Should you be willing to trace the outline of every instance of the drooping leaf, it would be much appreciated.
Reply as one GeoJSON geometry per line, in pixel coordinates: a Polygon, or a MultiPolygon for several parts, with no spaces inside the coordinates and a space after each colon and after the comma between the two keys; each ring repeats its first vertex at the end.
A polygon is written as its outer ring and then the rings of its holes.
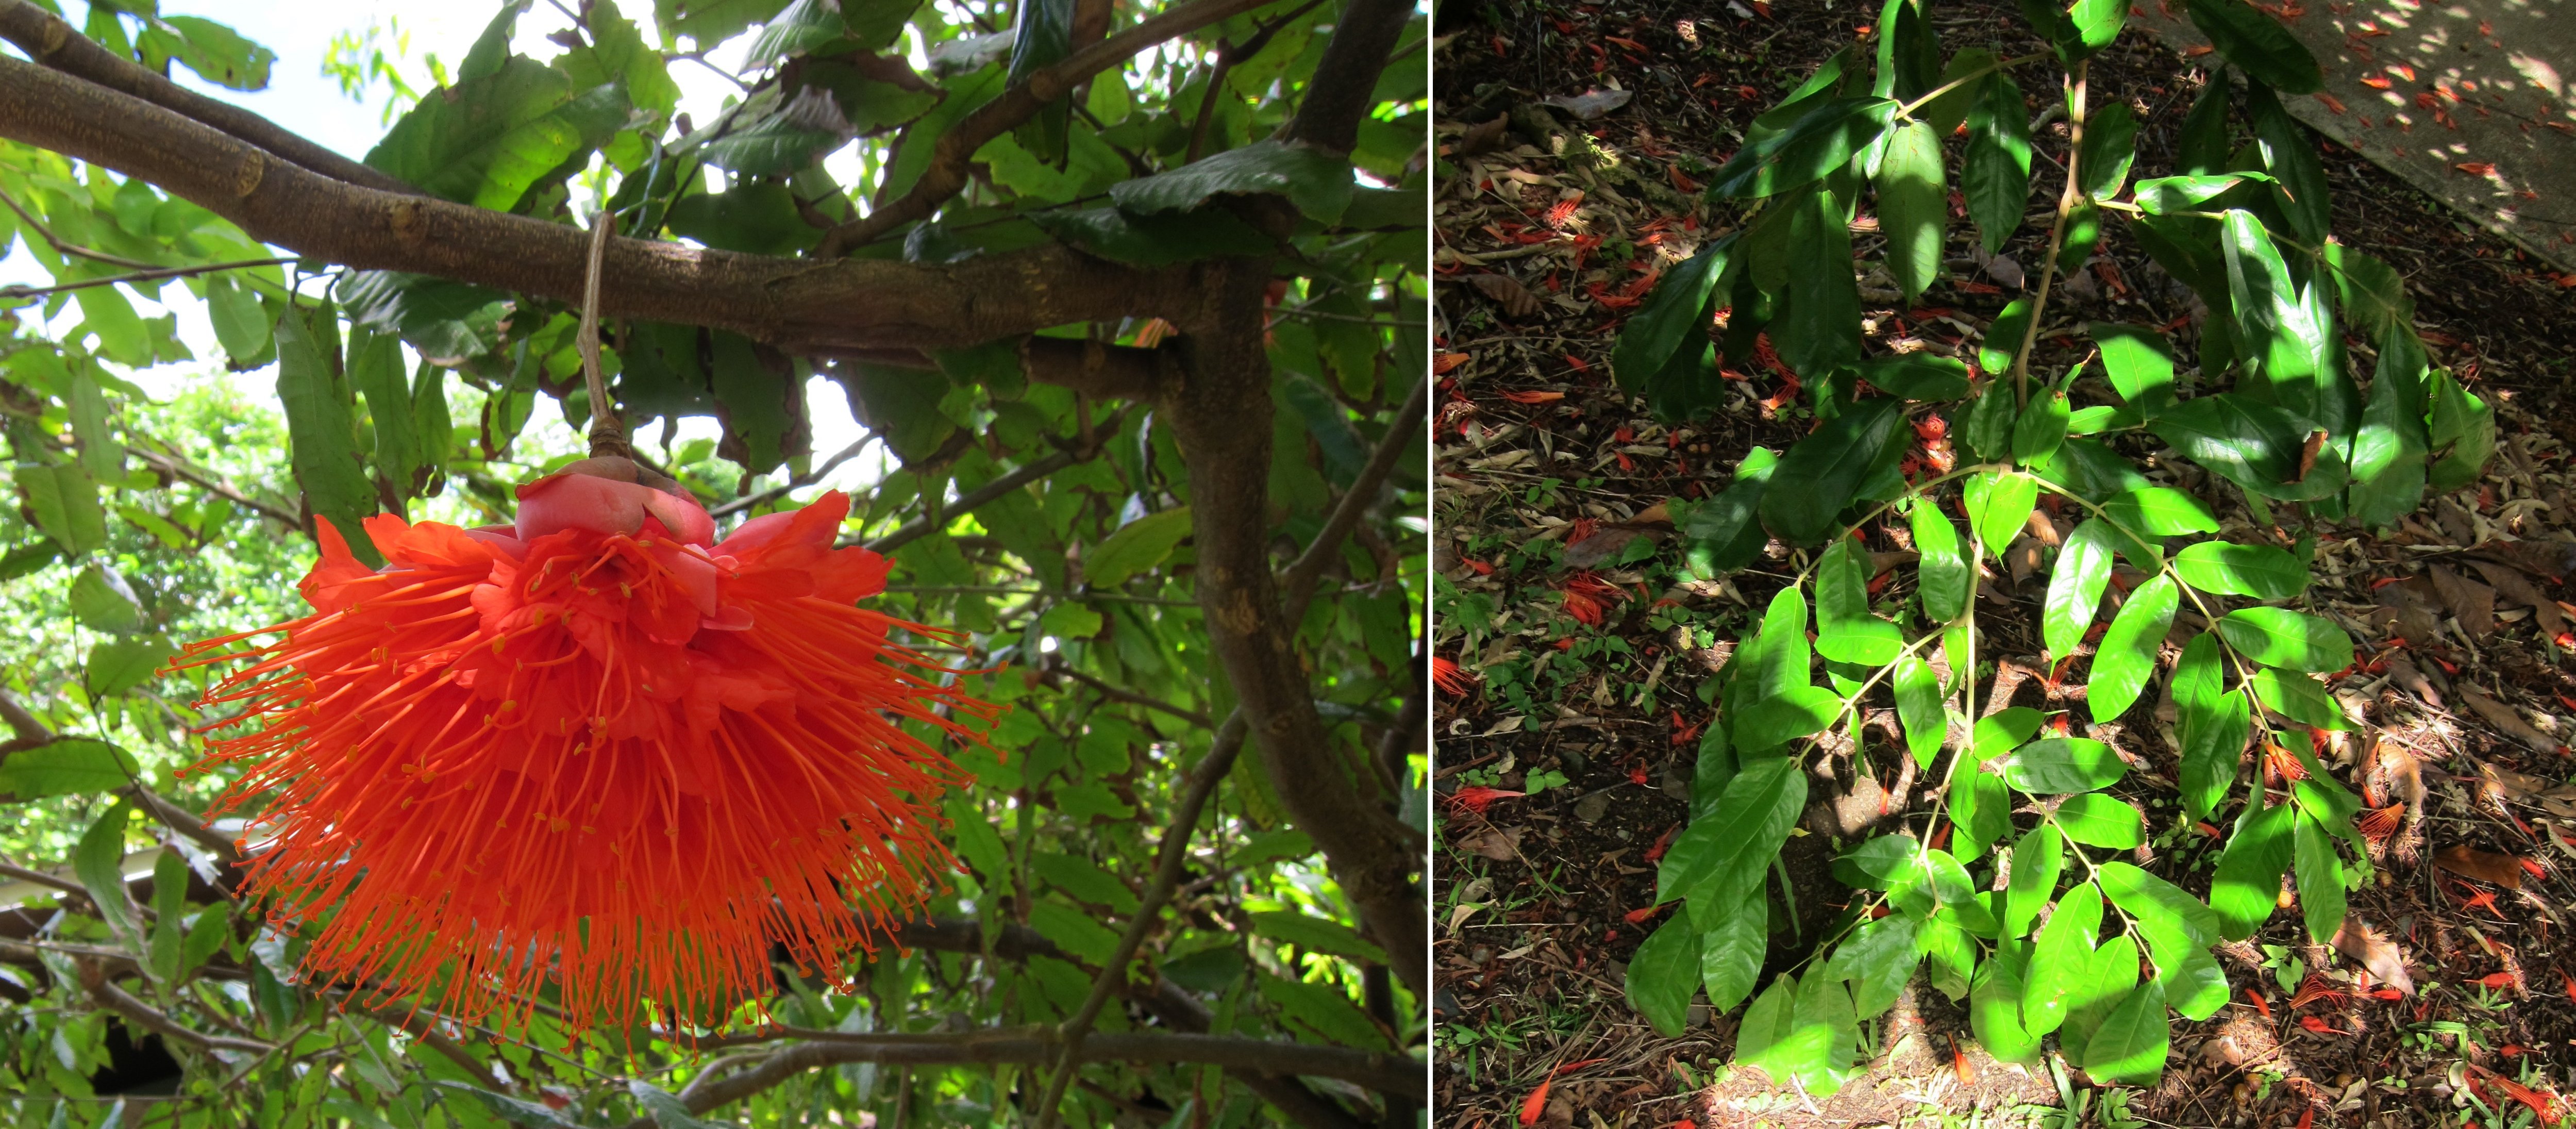
{"type": "Polygon", "coordinates": [[[2028,958],[2028,945],[2008,940],[1988,959],[1979,964],[1971,987],[1969,1011],[1972,1029],[1979,1044],[2000,1062],[2028,1063],[2036,1059],[2041,1049],[2040,1036],[2025,1028],[2020,1005],[2024,994],[2024,963],[2028,958]]]}
{"type": "Polygon", "coordinates": [[[2247,114],[2265,170],[2273,177],[2272,189],[2292,227],[2302,241],[2313,247],[2324,245],[2330,218],[2329,192],[2324,170],[2310,136],[2292,120],[2270,88],[2258,82],[2249,84],[2246,101],[2247,114]]]}
{"type": "Polygon", "coordinates": [[[2284,28],[2245,0],[2187,0],[2187,9],[2191,19],[2227,62],[2259,81],[2288,94],[2312,94],[2323,88],[2322,74],[2313,56],[2284,28]]]}
{"type": "Polygon", "coordinates": [[[2101,922],[2102,900],[2099,888],[2089,881],[2079,883],[2057,901],[2056,908],[2035,936],[2022,999],[2024,1024],[2033,1034],[2042,1035],[2055,1031],[2064,1022],[2068,999],[2088,973],[2101,922]]]}
{"type": "Polygon", "coordinates": [[[2165,215],[2186,211],[2203,210],[2204,205],[2246,183],[2271,183],[2273,178],[2266,173],[2246,170],[2221,173],[2186,174],[2138,181],[2132,197],[2142,210],[2149,215],[2165,215]]]}
{"type": "Polygon", "coordinates": [[[1948,795],[1948,813],[1954,825],[1953,842],[1959,858],[1973,859],[1983,854],[1987,848],[2010,834],[2012,798],[2002,778],[1994,773],[1977,770],[1972,765],[1962,764],[1948,795]]]}
{"type": "Polygon", "coordinates": [[[2134,848],[2146,840],[2143,814],[2129,803],[2101,793],[2084,793],[2068,797],[2053,816],[2070,840],[2088,845],[2123,850],[2134,848]]]}
{"type": "MultiPolygon", "coordinates": [[[[2427,359],[2411,328],[2402,325],[2383,334],[2373,382],[2352,451],[2348,517],[2356,524],[2372,527],[2387,526],[2420,506],[2427,484],[2430,435],[2422,409],[2427,359]]],[[[2347,317],[2351,317],[2352,299],[2346,298],[2347,317]]]]}
{"type": "Polygon", "coordinates": [[[2072,654],[2094,621],[2111,572],[2114,534],[2110,526],[2099,519],[2087,519],[2076,527],[2059,550],[2043,603],[2043,638],[2052,661],[2072,654]]]}
{"type": "Polygon", "coordinates": [[[68,737],[8,753],[0,762],[0,801],[26,801],[56,796],[102,793],[139,781],[141,769],[133,756],[115,744],[96,739],[68,737]]]}
{"type": "Polygon", "coordinates": [[[1837,538],[1817,561],[1815,653],[1834,661],[1874,667],[1892,662],[1903,648],[1903,637],[1896,625],[1871,613],[1868,587],[1871,577],[1869,554],[1854,537],[1837,538]]]}
{"type": "Polygon", "coordinates": [[[2215,810],[2231,784],[2249,734],[2250,709],[2242,691],[2224,690],[2218,637],[2204,631],[2189,640],[2177,665],[2171,689],[2177,708],[2177,734],[2182,746],[2179,768],[2182,803],[2187,817],[2200,820],[2215,810]]]}
{"type": "MultiPolygon", "coordinates": [[[[2097,200],[2107,200],[2116,197],[2127,178],[2134,158],[2134,144],[2139,125],[2128,103],[2115,101],[2103,106],[2088,117],[2079,161],[2085,194],[2097,200]]],[[[2126,5],[2099,0],[2090,7],[2116,9],[2122,20],[2126,14],[2126,5]]],[[[2079,2],[2076,9],[2080,21],[2089,3],[2079,2]]]]}
{"type": "Polygon", "coordinates": [[[2216,520],[2200,502],[2188,493],[2167,487],[2139,487],[2114,496],[2103,503],[2106,519],[2117,526],[2142,534],[2157,537],[2175,536],[2193,533],[2215,533],[2220,528],[2216,520]]]}
{"type": "Polygon", "coordinates": [[[2137,986],[2103,1021],[2088,1042],[2084,1062],[2086,1072],[2099,1081],[2152,1086],[2161,1080],[2170,1040],[2165,991],[2160,981],[2150,980],[2137,986]]]}
{"type": "Polygon", "coordinates": [[[361,520],[377,511],[375,493],[364,474],[353,440],[353,397],[346,381],[333,371],[332,361],[298,309],[288,308],[274,328],[279,351],[277,390],[288,422],[292,464],[312,515],[330,521],[360,560],[374,566],[382,562],[371,540],[362,535],[361,520]]]}
{"type": "Polygon", "coordinates": [[[1937,279],[1949,214],[1940,140],[1929,123],[1917,121],[1898,126],[1891,135],[1877,173],[1878,214],[1885,239],[1887,265],[1906,301],[1912,302],[1937,279]]]}
{"type": "Polygon", "coordinates": [[[1747,566],[1769,541],[1758,520],[1759,504],[1780,459],[1767,448],[1755,447],[1737,464],[1734,480],[1715,496],[1692,508],[1680,531],[1689,541],[1684,561],[1696,576],[1710,579],[1747,566]]]}
{"type": "Polygon", "coordinates": [[[1096,588],[1115,587],[1137,574],[1158,566],[1193,528],[1189,507],[1181,506],[1140,517],[1118,528],[1085,555],[1083,566],[1085,582],[1096,588]]]}
{"type": "Polygon", "coordinates": [[[2169,577],[2160,573],[2139,586],[2128,598],[2096,648],[2086,690],[2087,709],[2097,723],[2113,721],[2130,707],[2154,671],[2155,661],[2178,606],[2179,592],[2169,577]]]}
{"type": "Polygon", "coordinates": [[[1628,1000],[1665,1038],[1677,1037],[1684,1031],[1689,1005],[1701,982],[1699,941],[1687,916],[1674,913],[1639,946],[1629,963],[1624,981],[1628,1000]]]}
{"type": "Polygon", "coordinates": [[[2022,835],[2013,850],[2010,882],[2005,898],[2001,925],[2005,938],[2018,938],[2026,934],[2042,908],[2053,897],[2063,862],[2062,831],[2054,824],[2044,822],[2022,835]]]}
{"type": "Polygon", "coordinates": [[[2316,818],[2302,811],[2294,818],[2296,884],[2305,926],[2312,943],[2328,944],[2342,925],[2347,910],[2342,862],[2325,827],[2316,818]]]}
{"type": "Polygon", "coordinates": [[[1918,658],[1908,656],[1899,660],[1892,679],[1899,717],[1903,727],[1908,747],[1919,767],[1929,769],[1941,750],[1947,734],[1947,717],[1943,705],[1939,678],[1929,664],[1918,658]]]}
{"type": "Polygon", "coordinates": [[[1195,210],[1217,195],[1281,194],[1309,218],[1326,223],[1336,221],[1351,201],[1354,184],[1349,163],[1307,146],[1267,140],[1226,151],[1150,177],[1118,182],[1110,188],[1111,199],[1119,208],[1132,213],[1150,215],[1195,210]]]}
{"type": "Polygon", "coordinates": [[[1711,1009],[1721,1014],[1734,1010],[1756,986],[1768,945],[1768,902],[1758,894],[1715,912],[1715,923],[1706,923],[1702,914],[1689,916],[1694,927],[1701,929],[1699,968],[1711,1009]]]}
{"type": "Polygon", "coordinates": [[[122,798],[107,808],[82,834],[72,855],[75,876],[90,895],[93,905],[118,939],[139,948],[142,938],[140,917],[127,891],[121,865],[125,853],[124,834],[134,807],[122,798]]]}
{"type": "Polygon", "coordinates": [[[1886,132],[1898,104],[1893,99],[1874,97],[1814,98],[1775,132],[1753,137],[1712,175],[1707,191],[1712,198],[1753,199],[1767,197],[1814,182],[1847,164],[1855,153],[1867,148],[1886,132]]]}
{"type": "Polygon", "coordinates": [[[1643,394],[1645,382],[1669,363],[1695,325],[1705,330],[1707,308],[1730,263],[1735,240],[1735,232],[1706,243],[1686,261],[1668,270],[1649,294],[1644,304],[1623,324],[1612,357],[1612,369],[1622,388],[1634,394],[1643,394]]]}
{"type": "Polygon", "coordinates": [[[2309,432],[2285,410],[2272,404],[2251,401],[2231,392],[2193,397],[2159,414],[2148,426],[2156,435],[2197,464],[2251,491],[2276,497],[2299,470],[2299,455],[2309,432]]]}
{"type": "Polygon", "coordinates": [[[1963,503],[1972,530],[1987,554],[1999,559],[2035,509],[2039,485],[2031,476],[2017,472],[1985,472],[1969,477],[1963,488],[1963,503]]]}
{"type": "Polygon", "coordinates": [[[2005,780],[2018,790],[2038,796],[2083,792],[2109,786],[2126,773],[2126,763],[2103,742],[2086,738],[2054,737],[2031,742],[2018,748],[2002,764],[2005,780]]]}
{"type": "Polygon", "coordinates": [[[2429,444],[2436,457],[2428,475],[2428,488],[2436,494],[2451,491],[2477,481],[2496,448],[2496,428],[2493,408],[2461,386],[2447,370],[2433,370],[2428,420],[2429,444]]]}
{"type": "Polygon", "coordinates": [[[2255,695],[2262,705],[2307,726],[2328,731],[2342,731],[2354,728],[2337,703],[2315,679],[2305,674],[2282,671],[2267,667],[2255,671],[2250,680],[2255,695]]]}
{"type": "Polygon", "coordinates": [[[2161,333],[2142,327],[2117,323],[2094,322],[2089,333],[2101,350],[2101,358],[2109,382],[2127,403],[2142,408],[2156,408],[2173,402],[2172,380],[2175,364],[2170,345],[2161,333]]]}
{"type": "Polygon", "coordinates": [[[1957,619],[1965,612],[1969,594],[1969,566],[1954,525],[1928,498],[1909,502],[1909,526],[1919,556],[1917,590],[1924,616],[1943,624],[1957,619]]]}
{"type": "Polygon", "coordinates": [[[1967,394],[1969,370],[1964,362],[1926,352],[1863,359],[1856,367],[1858,374],[1871,385],[1902,399],[1920,401],[1945,401],[1959,399],[1967,394]]]}
{"type": "Polygon", "coordinates": [[[2062,391],[2044,390],[2035,393],[2022,408],[2015,422],[2012,445],[2015,460],[2022,466],[2045,471],[2066,439],[2071,410],[2068,399],[2062,391]]]}
{"type": "Polygon", "coordinates": [[[1686,897],[1710,911],[1724,911],[1757,890],[1769,864],[1805,805],[1807,781],[1795,758],[1768,757],[1751,760],[1728,785],[1713,818],[1692,823],[1672,842],[1658,868],[1657,901],[1686,897]]]}
{"type": "Polygon", "coordinates": [[[1921,958],[1916,947],[1916,920],[1907,914],[1893,914],[1862,925],[1837,946],[1823,973],[1850,983],[1855,1017],[1863,1021],[1877,1017],[1893,1006],[1921,958]]]}
{"type": "Polygon", "coordinates": [[[1790,275],[1779,297],[1779,308],[1770,331],[1782,360],[1796,372],[1819,375],[1860,361],[1861,312],[1848,226],[1835,192],[1820,191],[1784,201],[1778,206],[1793,207],[1788,226],[1790,275]]]}
{"type": "Polygon", "coordinates": [[[1873,469],[1899,447],[1908,431],[1900,403],[1884,398],[1859,401],[1791,448],[1773,474],[1760,502],[1763,524],[1786,543],[1809,546],[1821,542],[1835,527],[1838,515],[1848,506],[1873,469]]]}
{"type": "MultiPolygon", "coordinates": [[[[1989,381],[1972,402],[1958,436],[1969,454],[1981,461],[2002,462],[2011,456],[2011,441],[2019,409],[2013,390],[2005,380],[1999,377],[1989,381]]],[[[1993,351],[2006,334],[2003,320],[2013,315],[2014,307],[2009,307],[1987,335],[1979,353],[1979,363],[1989,371],[1998,372],[2011,363],[2011,353],[1993,351]]],[[[2013,305],[2020,308],[2026,321],[2027,300],[2018,300],[2013,305]]],[[[2020,335],[2011,332],[2012,344],[2017,347],[2020,335]]]]}
{"type": "Polygon", "coordinates": [[[2058,1031],[2060,1048],[2070,1061],[2083,1062],[2088,1042],[2107,1017],[2138,983],[2141,952],[2136,937],[2124,934],[2105,938],[2091,956],[2088,967],[2065,999],[2067,1018],[2058,1031]]]}
{"type": "Polygon", "coordinates": [[[2237,820],[2231,839],[2218,862],[2209,903],[2221,921],[2221,934],[2230,941],[2248,938],[2273,912],[2282,876],[2292,865],[2294,808],[2287,804],[2266,808],[2258,801],[2249,803],[2237,820]]]}

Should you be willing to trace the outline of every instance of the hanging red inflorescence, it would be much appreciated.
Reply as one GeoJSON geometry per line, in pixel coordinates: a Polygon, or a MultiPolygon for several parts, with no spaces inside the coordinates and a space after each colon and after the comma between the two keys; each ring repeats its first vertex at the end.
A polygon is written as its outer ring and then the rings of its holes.
{"type": "Polygon", "coordinates": [[[324,522],[321,559],[299,586],[314,614],[270,629],[191,645],[183,666],[242,659],[244,639],[281,633],[199,702],[256,730],[210,743],[204,768],[244,766],[216,812],[254,807],[247,893],[267,898],[281,927],[320,922],[304,971],[382,1000],[417,995],[453,1016],[521,1028],[542,988],[552,982],[569,1031],[634,1022],[648,999],[666,1020],[711,1026],[770,982],[773,941],[801,967],[828,972],[921,902],[955,863],[939,839],[938,795],[968,777],[900,722],[970,742],[996,709],[937,681],[953,672],[890,637],[945,633],[854,606],[882,589],[888,562],[868,550],[832,548],[849,502],[836,491],[799,510],[752,519],[719,544],[709,514],[684,493],[647,486],[631,461],[595,458],[521,488],[516,527],[464,528],[379,515],[364,530],[388,564],[370,570],[324,522]]]}

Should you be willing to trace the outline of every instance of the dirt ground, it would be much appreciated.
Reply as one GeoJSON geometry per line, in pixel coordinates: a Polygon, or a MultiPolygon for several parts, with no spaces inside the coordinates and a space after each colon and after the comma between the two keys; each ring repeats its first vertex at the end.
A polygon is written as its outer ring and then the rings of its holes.
{"type": "MultiPolygon", "coordinates": [[[[1968,1038],[1963,1010],[1918,979],[1863,1053],[1873,1069],[1825,1100],[1774,1087],[1757,1072],[1727,1073],[1736,1017],[1695,1014],[1684,1038],[1661,1039],[1624,1003],[1624,960],[1656,925],[1653,858],[1684,818],[1704,682],[1748,617],[1787,578],[1762,560],[1721,585],[1689,582],[1667,530],[1633,521],[1667,498],[1702,496],[1756,443],[1781,451],[1805,432],[1774,373],[1748,372],[1718,412],[1674,426],[1653,420],[1614,389],[1607,360],[1617,329],[1661,267],[1738,220],[1696,192],[1755,116],[1877,16],[1876,5],[1454,3],[1440,12],[1440,140],[1451,175],[1435,202],[1442,407],[1438,417],[1437,653],[1463,672],[1438,714],[1437,1106],[1446,1125],[1656,1126],[2031,1123],[2082,1086],[1987,1059],[1968,1038]],[[1633,98],[1595,120],[1538,101],[1615,88],[1633,98]],[[1532,793],[1476,806],[1457,797],[1464,786],[1532,793]],[[1577,618],[1567,590],[1605,606],[1598,626],[1577,618]]],[[[2576,871],[2575,680],[2569,664],[2576,520],[2567,459],[2576,434],[2576,287],[2347,150],[2325,142],[2336,236],[2404,273],[2435,358],[2497,407],[2505,444],[2483,482],[2426,506],[2389,538],[2321,525],[2315,600],[2353,629],[2364,660],[2334,688],[2368,723],[2330,758],[2338,774],[2394,814],[2374,853],[2378,883],[2353,895],[2350,911],[2398,946],[2417,992],[2382,1000],[2354,962],[2306,941],[2293,911],[2223,953],[2235,1001],[2207,1022],[2174,1021],[2174,1054],[2159,1088],[2085,1096],[2090,1123],[2213,1126],[2512,1124],[2513,1084],[2545,1108],[2576,1089],[2576,954],[2560,938],[2576,871]],[[2391,795],[2386,774],[2410,764],[2427,785],[2420,805],[2391,795]]],[[[1999,264],[1979,264],[1962,221],[1951,226],[1951,275],[1908,309],[1882,275],[1863,276],[1866,325],[1949,349],[1970,345],[2042,258],[2047,225],[2027,222],[1999,264]]],[[[2084,320],[2190,325],[2193,304],[2112,224],[2097,264],[2052,295],[2035,373],[2077,363],[2084,320]]],[[[2119,787],[2151,812],[2158,843],[2139,864],[2199,892],[2221,841],[2177,824],[2161,675],[2109,738],[2148,766],[2119,787]]],[[[2140,175],[2172,167],[2172,135],[2206,75],[2134,31],[2093,61],[2092,92],[2138,108],[2140,175]]],[[[1785,858],[1797,904],[1780,904],[1767,976],[1800,960],[1850,894],[1828,875],[1832,834],[1794,838],[1785,858]]],[[[2003,690],[1985,705],[2065,706],[2066,694],[2037,671],[2039,577],[1999,585],[2003,690]]],[[[2036,50],[2010,4],[1933,3],[1945,49],[2036,50]]],[[[1931,803],[1884,735],[1870,736],[1842,770],[1848,786],[1885,791],[1891,815],[1931,803]]],[[[2033,202],[2055,200],[2064,126],[2039,134],[2033,202]]],[[[2242,507],[2220,516],[2236,537],[2270,536],[2242,507]]],[[[1866,220],[1854,240],[1864,261],[1877,257],[1866,220]]]]}

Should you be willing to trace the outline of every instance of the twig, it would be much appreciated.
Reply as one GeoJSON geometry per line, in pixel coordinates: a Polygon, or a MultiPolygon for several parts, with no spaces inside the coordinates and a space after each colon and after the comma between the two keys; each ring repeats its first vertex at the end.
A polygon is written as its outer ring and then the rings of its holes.
{"type": "Polygon", "coordinates": [[[123,274],[41,287],[31,287],[19,284],[0,287],[0,299],[21,299],[127,282],[146,281],[239,269],[296,263],[296,258],[268,258],[195,266],[154,268],[123,274]]]}
{"type": "Polygon", "coordinates": [[[1065,1089],[1081,1060],[1085,1039],[1103,1006],[1125,979],[1127,967],[1172,894],[1186,860],[1188,843],[1194,836],[1198,815],[1239,754],[1249,728],[1241,709],[1237,709],[1218,731],[1208,755],[1190,775],[1188,788],[1174,810],[1160,846],[1157,871],[1111,958],[1105,962],[1082,1006],[1058,1030],[1064,1048],[1041,1105],[1036,1129],[1052,1129],[1065,1089]]]}
{"type": "Polygon", "coordinates": [[[84,988],[94,1001],[142,1027],[167,1039],[202,1050],[232,1050],[265,1054],[274,1046],[266,1042],[202,1033],[184,1025],[109,981],[103,968],[95,962],[83,961],[79,969],[84,988]]]}
{"type": "Polygon", "coordinates": [[[117,790],[118,794],[134,802],[163,824],[213,853],[226,864],[238,865],[244,857],[234,841],[206,824],[202,820],[142,785],[135,784],[117,790]]]}
{"type": "Polygon", "coordinates": [[[36,744],[47,743],[55,738],[53,732],[4,689],[0,689],[0,722],[5,722],[20,740],[36,744]]]}
{"type": "Polygon", "coordinates": [[[876,438],[872,432],[852,443],[820,465],[781,484],[753,495],[729,501],[711,509],[710,516],[719,518],[767,503],[786,494],[819,481],[845,462],[854,457],[876,438]]]}
{"type": "Polygon", "coordinates": [[[19,218],[23,225],[33,230],[60,254],[137,269],[153,269],[155,264],[129,259],[66,242],[61,239],[4,190],[0,190],[0,204],[5,204],[19,218]]]}
{"type": "Polygon", "coordinates": [[[172,454],[152,450],[147,447],[135,446],[128,449],[138,458],[173,476],[189,482],[211,493],[291,527],[301,527],[301,521],[297,515],[272,504],[260,501],[172,454]]]}
{"type": "Polygon", "coordinates": [[[1117,687],[1089,674],[1069,666],[1059,666],[1056,671],[1080,682],[1114,700],[1163,712],[1204,729],[1213,729],[1217,725],[1208,715],[1117,687]]]}
{"type": "Polygon", "coordinates": [[[914,519],[890,534],[866,543],[866,548],[879,553],[886,553],[932,532],[940,525],[1050,474],[1087,458],[1069,450],[1059,452],[1020,467],[942,507],[941,518],[936,522],[929,516],[914,519]]]}
{"type": "Polygon", "coordinates": [[[86,889],[78,883],[38,870],[0,861],[0,875],[47,887],[86,898],[89,894],[86,889]]]}
{"type": "Polygon", "coordinates": [[[1280,582],[1286,603],[1284,622],[1292,625],[1300,623],[1318,577],[1365,512],[1372,505],[1399,457],[1418,437],[1419,422],[1427,407],[1428,376],[1418,381],[1395,412],[1388,431],[1315,538],[1282,575],[1280,582]]]}
{"type": "Polygon", "coordinates": [[[2080,151],[2085,136],[2088,60],[2076,63],[2071,78],[2068,155],[2065,169],[2066,177],[2052,227],[2042,275],[2011,370],[2018,408],[2028,406],[2027,378],[2029,359],[2034,349],[2049,294],[2055,275],[2069,217],[2084,194],[2080,185],[2080,151]]]}
{"type": "Polygon", "coordinates": [[[1194,163],[1203,155],[1206,133],[1213,111],[1230,71],[1239,63],[1257,56],[1273,39],[1280,29],[1318,7],[1323,0],[1308,0],[1308,2],[1274,20],[1264,22],[1255,33],[1240,44],[1229,42],[1220,47],[1192,127],[1191,137],[1182,164],[1194,163]]]}
{"type": "Polygon", "coordinates": [[[931,164],[902,198],[882,204],[865,217],[831,228],[814,254],[817,259],[835,259],[903,225],[928,217],[968,184],[968,164],[982,145],[1025,121],[1080,82],[1166,40],[1261,7],[1276,0],[1199,0],[1158,14],[1121,33],[1089,45],[1054,64],[1031,72],[1025,79],[949,128],[935,143],[931,164]]]}

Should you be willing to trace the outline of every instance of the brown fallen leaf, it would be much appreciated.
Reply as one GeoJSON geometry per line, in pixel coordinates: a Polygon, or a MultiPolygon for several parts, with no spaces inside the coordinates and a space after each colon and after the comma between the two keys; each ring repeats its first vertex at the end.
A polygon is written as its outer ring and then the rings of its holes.
{"type": "Polygon", "coordinates": [[[2374,598],[2378,606],[2371,615],[2371,625],[2388,638],[2420,643],[2431,640],[2438,629],[2437,603],[2430,582],[2420,576],[2399,583],[2383,585],[2376,590],[2374,598]]]}
{"type": "Polygon", "coordinates": [[[2429,569],[2433,584],[2443,603],[2473,638],[2484,639],[2495,631],[2494,604],[2495,590],[2487,585],[2464,578],[2446,565],[2435,563],[2429,569]]]}
{"type": "Polygon", "coordinates": [[[2397,946],[2373,929],[2356,913],[2347,912],[2343,923],[2331,941],[2335,948],[2349,958],[2363,965],[2373,976],[2411,996],[2416,991],[2406,968],[2403,953],[2397,946]]]}
{"type": "Polygon", "coordinates": [[[2450,544],[2466,548],[2479,543],[2474,516],[2467,510],[2451,499],[2443,497],[2433,508],[2435,517],[2450,544]]]}
{"type": "Polygon", "coordinates": [[[2437,865],[2456,874],[2486,882],[2510,890],[2519,890],[2524,873],[2518,861],[2512,856],[2477,850],[2462,844],[2446,848],[2436,854],[2434,860],[2437,865]]]}
{"type": "Polygon", "coordinates": [[[2550,735],[2532,726],[2510,707],[2473,690],[2461,693],[2461,702],[2493,726],[2540,751],[2554,754],[2564,751],[2565,747],[2550,735]]]}
{"type": "Polygon", "coordinates": [[[1624,523],[1617,525],[1606,525],[1578,541],[1570,542],[1565,546],[1563,560],[1566,567],[1581,570],[1616,564],[1624,551],[1633,543],[1642,539],[1650,544],[1657,543],[1669,535],[1669,529],[1624,523]]]}
{"type": "Polygon", "coordinates": [[[2442,707],[2442,696],[2423,671],[2402,655],[2390,655],[2387,661],[2390,679],[2399,687],[2415,695],[2429,705],[2437,709],[2442,707]]]}
{"type": "Polygon", "coordinates": [[[2543,631],[2543,638],[2554,639],[2567,630],[2565,618],[2555,601],[2542,593],[2520,572],[2505,565],[2471,557],[2468,561],[2497,592],[2513,602],[2531,607],[2543,631]]]}
{"type": "Polygon", "coordinates": [[[1502,147],[1509,119],[1507,114],[1499,114],[1491,120],[1471,127],[1454,144],[1450,154],[1459,157],[1474,156],[1493,151],[1502,147]]]}
{"type": "Polygon", "coordinates": [[[1517,318],[1534,317],[1540,310],[1538,299],[1523,284],[1508,276],[1489,272],[1468,276],[1468,282],[1502,307],[1507,315],[1517,318]]]}
{"type": "Polygon", "coordinates": [[[2480,764],[2479,769],[2480,779],[2490,797],[2498,801],[2513,801],[2535,805],[2551,815],[2563,818],[2576,818],[2576,785],[2559,784],[2549,780],[2488,764],[2480,764]]]}
{"type": "Polygon", "coordinates": [[[1496,861],[1511,861],[1518,857],[1517,845],[1527,830],[1521,827],[1492,828],[1457,841],[1457,846],[1480,856],[1496,861]]]}

